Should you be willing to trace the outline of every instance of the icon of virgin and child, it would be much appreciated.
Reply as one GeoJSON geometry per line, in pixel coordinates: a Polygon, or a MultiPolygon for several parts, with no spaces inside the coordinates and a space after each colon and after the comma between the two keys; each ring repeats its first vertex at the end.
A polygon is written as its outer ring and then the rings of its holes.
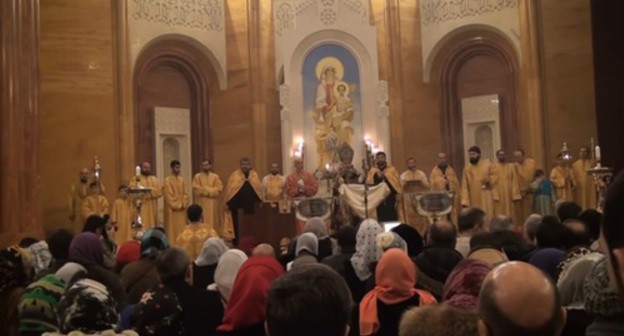
{"type": "Polygon", "coordinates": [[[314,136],[317,147],[318,160],[318,169],[322,169],[328,165],[332,165],[347,161],[351,161],[353,157],[352,141],[354,130],[351,123],[354,117],[354,100],[349,96],[351,88],[348,84],[342,81],[344,70],[341,62],[333,57],[327,57],[318,62],[316,69],[318,84],[316,88],[314,108],[312,115],[314,122],[314,136]]]}

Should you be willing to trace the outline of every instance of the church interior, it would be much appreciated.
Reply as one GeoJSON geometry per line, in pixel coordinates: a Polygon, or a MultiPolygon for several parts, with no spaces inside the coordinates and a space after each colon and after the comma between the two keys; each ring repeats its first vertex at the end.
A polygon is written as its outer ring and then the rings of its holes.
{"type": "Polygon", "coordinates": [[[148,161],[158,179],[169,175],[169,160],[179,159],[187,182],[207,158],[223,180],[238,167],[240,157],[249,157],[260,177],[268,173],[270,163],[278,162],[284,175],[291,173],[297,149],[306,143],[305,170],[314,171],[336,161],[321,152],[318,114],[314,115],[322,66],[331,66],[342,85],[343,110],[352,115],[336,117],[335,129],[348,128],[347,141],[352,144],[351,159],[359,171],[367,142],[386,153],[389,162],[403,172],[408,157],[414,157],[419,168],[428,173],[442,151],[458,173],[468,160],[466,149],[479,144],[485,157],[494,158],[497,149],[521,149],[548,173],[553,168],[564,143],[575,158],[581,146],[601,146],[603,165],[619,170],[623,165],[622,106],[622,47],[614,2],[581,0],[499,0],[495,1],[417,0],[275,0],[189,1],[131,0],[127,1],[7,0],[0,5],[2,20],[2,146],[0,243],[5,246],[27,236],[42,237],[47,231],[69,225],[68,195],[82,168],[88,168],[91,180],[96,156],[105,195],[112,204],[119,184],[129,182],[138,163],[148,161]]]}
{"type": "Polygon", "coordinates": [[[361,336],[624,335],[624,0],[0,0],[0,335],[187,335],[253,336],[324,335],[361,336]]]}

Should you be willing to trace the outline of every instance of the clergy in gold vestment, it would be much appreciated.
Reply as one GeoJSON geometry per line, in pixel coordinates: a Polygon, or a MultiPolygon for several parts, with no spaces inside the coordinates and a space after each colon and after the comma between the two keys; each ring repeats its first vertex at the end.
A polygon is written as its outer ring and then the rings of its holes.
{"type": "Polygon", "coordinates": [[[100,190],[98,182],[93,182],[89,184],[90,191],[90,195],[86,197],[82,205],[82,217],[86,219],[91,216],[94,215],[102,217],[105,215],[110,213],[109,208],[109,202],[104,196],[100,195],[100,190]]]}
{"type": "Polygon", "coordinates": [[[512,163],[506,163],[506,152],[500,148],[496,153],[498,162],[492,164],[490,170],[490,179],[492,190],[492,195],[494,214],[495,216],[502,215],[513,219],[513,202],[521,200],[521,198],[515,168],[512,163]]]}
{"type": "Polygon", "coordinates": [[[530,190],[530,185],[535,178],[536,166],[536,162],[534,159],[526,157],[523,149],[516,149],[514,152],[515,163],[514,164],[519,191],[522,199],[518,202],[514,202],[514,221],[517,226],[522,225],[529,215],[533,213],[533,206],[534,198],[533,194],[530,190]]]}
{"type": "Polygon", "coordinates": [[[277,162],[271,163],[269,168],[270,174],[263,177],[262,182],[263,189],[265,196],[265,201],[270,202],[278,202],[284,199],[284,188],[285,180],[283,176],[279,172],[279,166],[277,162]]]}
{"type": "Polygon", "coordinates": [[[458,212],[459,212],[461,206],[460,201],[460,185],[459,180],[453,168],[448,165],[445,153],[438,153],[438,164],[434,166],[430,174],[431,191],[438,192],[442,192],[444,191],[453,193],[453,207],[451,211],[451,219],[454,224],[457,225],[458,212]]]}
{"type": "Polygon", "coordinates": [[[203,222],[202,209],[198,204],[191,204],[185,212],[187,216],[189,224],[185,226],[184,230],[180,232],[175,240],[175,246],[185,250],[192,260],[195,260],[202,250],[204,242],[209,238],[218,237],[217,233],[208,225],[203,222]]]}
{"type": "Polygon", "coordinates": [[[294,162],[295,171],[286,177],[285,188],[288,196],[292,198],[303,197],[313,197],[318,191],[319,184],[315,177],[310,173],[305,171],[303,159],[297,158],[294,162]]]}
{"type": "Polygon", "coordinates": [[[587,171],[589,169],[593,167],[594,163],[589,157],[589,147],[580,147],[579,160],[573,163],[572,168],[572,172],[576,194],[576,202],[584,209],[595,209],[597,205],[596,202],[596,189],[594,179],[587,171]]]}
{"type": "Polygon", "coordinates": [[[370,216],[377,219],[381,222],[392,221],[396,221],[405,222],[405,217],[402,204],[402,188],[398,171],[392,166],[387,163],[385,152],[377,152],[375,156],[375,166],[371,167],[366,178],[366,184],[375,185],[385,182],[390,190],[390,194],[378,205],[376,209],[370,211],[370,216]]]}
{"type": "Polygon", "coordinates": [[[170,164],[172,175],[165,177],[163,189],[165,203],[164,212],[164,223],[165,229],[171,240],[175,241],[176,236],[184,229],[187,220],[186,209],[190,202],[187,187],[185,181],[180,175],[180,162],[177,160],[173,160],[170,164]]]}
{"type": "Polygon", "coordinates": [[[143,228],[144,230],[158,225],[157,218],[158,218],[157,214],[158,210],[157,199],[163,196],[162,185],[155,176],[151,175],[151,165],[147,162],[143,162],[140,166],[140,173],[138,182],[135,177],[131,179],[129,185],[134,188],[139,186],[152,189],[147,197],[143,200],[140,212],[143,228]]]}
{"type": "Polygon", "coordinates": [[[68,207],[69,205],[69,219],[71,223],[71,227],[75,234],[82,231],[85,219],[82,214],[82,205],[84,201],[89,194],[88,174],[89,175],[88,169],[84,168],[80,172],[80,178],[79,182],[72,184],[70,189],[68,207]]]}
{"type": "Polygon", "coordinates": [[[119,188],[119,196],[113,203],[112,210],[110,216],[111,223],[117,227],[117,231],[115,237],[116,243],[119,245],[133,239],[132,225],[135,215],[135,209],[131,201],[127,196],[127,186],[121,185],[119,188]]]}
{"type": "Polygon", "coordinates": [[[258,175],[251,167],[251,160],[243,157],[240,161],[240,168],[231,174],[226,185],[225,191],[224,210],[222,236],[225,239],[232,239],[235,245],[238,241],[238,210],[242,208],[247,215],[253,213],[255,203],[262,202],[264,198],[261,181],[258,175]]]}
{"type": "Polygon", "coordinates": [[[570,165],[568,160],[563,159],[561,153],[557,157],[557,166],[551,170],[550,176],[550,180],[553,184],[557,200],[570,201],[574,201],[574,194],[573,196],[574,187],[571,169],[570,170],[570,165]]]}
{"type": "Polygon", "coordinates": [[[211,171],[212,167],[209,160],[204,160],[201,165],[201,171],[194,176],[192,185],[193,191],[193,197],[194,203],[202,207],[203,212],[204,224],[208,225],[211,229],[217,230],[220,226],[220,218],[218,210],[218,196],[223,190],[223,185],[218,175],[211,171]]]}
{"type": "MultiPolygon", "coordinates": [[[[400,179],[401,187],[404,193],[407,192],[406,185],[410,188],[413,188],[412,192],[420,192],[429,190],[430,187],[429,182],[425,173],[417,168],[415,158],[411,157],[407,159],[408,169],[400,175],[400,179]]],[[[405,216],[405,223],[415,228],[421,235],[425,235],[426,218],[419,214],[413,204],[409,204],[402,200],[403,201],[405,216]]]]}
{"type": "Polygon", "coordinates": [[[484,211],[488,220],[492,218],[493,210],[491,188],[489,176],[491,163],[488,159],[481,158],[481,151],[479,147],[475,146],[468,149],[469,160],[469,164],[465,165],[462,176],[461,189],[461,205],[464,207],[476,207],[484,211]]]}

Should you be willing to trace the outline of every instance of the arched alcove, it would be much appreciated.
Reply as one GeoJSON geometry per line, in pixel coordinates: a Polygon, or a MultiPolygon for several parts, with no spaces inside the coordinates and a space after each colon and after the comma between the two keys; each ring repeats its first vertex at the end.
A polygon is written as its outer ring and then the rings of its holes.
{"type": "Polygon", "coordinates": [[[218,78],[209,58],[200,46],[200,43],[189,38],[175,35],[169,35],[160,37],[147,44],[138,56],[134,69],[133,81],[134,91],[134,108],[135,150],[137,162],[144,160],[154,162],[156,158],[155,149],[154,108],[158,106],[180,108],[188,108],[190,112],[191,136],[191,154],[193,167],[197,167],[202,160],[211,156],[210,92],[218,87],[218,78]]]}
{"type": "Polygon", "coordinates": [[[465,161],[462,110],[462,98],[494,94],[498,96],[501,143],[503,148],[512,149],[516,148],[518,140],[518,127],[517,87],[519,62],[514,48],[507,38],[493,30],[474,27],[468,29],[464,27],[461,31],[453,33],[453,37],[449,38],[440,48],[432,69],[432,78],[440,88],[441,92],[440,108],[441,114],[441,131],[443,135],[443,148],[449,158],[450,163],[458,167],[462,166],[465,161]]]}

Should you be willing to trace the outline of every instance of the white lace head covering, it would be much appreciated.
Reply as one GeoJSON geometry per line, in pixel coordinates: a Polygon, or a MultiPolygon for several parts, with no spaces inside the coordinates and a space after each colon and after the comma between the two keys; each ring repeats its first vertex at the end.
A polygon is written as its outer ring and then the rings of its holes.
{"type": "Polygon", "coordinates": [[[198,266],[203,266],[216,264],[221,256],[229,249],[222,239],[213,237],[208,239],[204,242],[203,247],[199,255],[195,260],[195,264],[198,266]]]}
{"type": "Polygon", "coordinates": [[[370,270],[370,263],[378,261],[382,253],[382,250],[377,243],[377,235],[383,233],[383,229],[377,221],[373,219],[366,219],[361,223],[356,236],[356,252],[351,258],[351,263],[359,279],[363,281],[369,278],[372,274],[370,270]]]}

